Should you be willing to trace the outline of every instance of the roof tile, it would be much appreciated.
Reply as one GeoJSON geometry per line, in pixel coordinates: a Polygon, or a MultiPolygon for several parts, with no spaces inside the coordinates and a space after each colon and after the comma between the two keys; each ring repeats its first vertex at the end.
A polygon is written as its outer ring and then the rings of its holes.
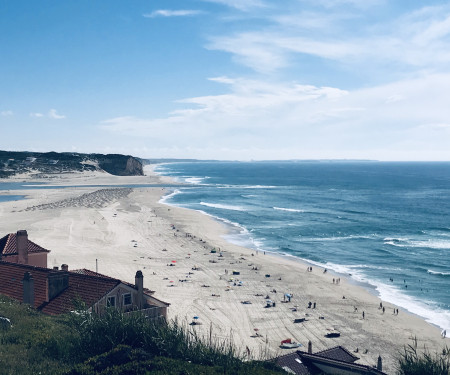
{"type": "MultiPolygon", "coordinates": [[[[0,239],[0,254],[5,255],[13,255],[17,254],[17,236],[15,233],[11,233],[0,239]]],[[[44,248],[29,240],[28,241],[27,248],[29,253],[51,252],[44,248]]]]}

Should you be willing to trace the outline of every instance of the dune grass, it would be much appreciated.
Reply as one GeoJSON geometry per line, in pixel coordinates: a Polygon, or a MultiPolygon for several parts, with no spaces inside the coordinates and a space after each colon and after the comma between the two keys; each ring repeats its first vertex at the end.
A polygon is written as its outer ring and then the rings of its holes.
{"type": "Polygon", "coordinates": [[[14,374],[68,374],[72,375],[107,374],[208,374],[273,374],[283,372],[272,363],[261,361],[244,361],[241,353],[231,344],[231,340],[204,339],[188,326],[175,321],[171,322],[148,320],[139,313],[127,315],[111,309],[101,316],[81,311],[58,317],[52,317],[41,314],[28,306],[0,296],[0,316],[9,318],[12,324],[12,328],[0,328],[0,374],[16,375],[14,374]]]}
{"type": "Polygon", "coordinates": [[[417,340],[413,340],[413,344],[406,346],[402,352],[398,356],[398,360],[397,375],[450,375],[450,351],[447,347],[443,348],[441,353],[431,353],[425,348],[422,350],[418,350],[417,345],[417,340]]]}

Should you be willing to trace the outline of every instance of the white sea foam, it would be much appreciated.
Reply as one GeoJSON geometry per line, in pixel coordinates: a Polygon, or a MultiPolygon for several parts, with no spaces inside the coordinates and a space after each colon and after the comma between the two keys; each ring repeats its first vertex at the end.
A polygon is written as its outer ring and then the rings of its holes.
{"type": "Polygon", "coordinates": [[[223,236],[227,241],[236,245],[257,250],[262,251],[264,243],[260,240],[257,240],[252,236],[247,228],[237,223],[224,218],[213,215],[201,210],[196,210],[216,220],[224,223],[233,229],[227,234],[223,236]]]}
{"type": "Polygon", "coordinates": [[[273,189],[278,187],[276,186],[256,185],[231,185],[226,184],[222,185],[217,185],[216,187],[220,189],[237,189],[235,188],[242,189],[273,189]]]}
{"type": "Polygon", "coordinates": [[[200,202],[200,205],[206,206],[208,207],[221,209],[239,211],[245,211],[245,209],[243,207],[239,206],[228,205],[216,203],[214,203],[200,202]]]}
{"type": "Polygon", "coordinates": [[[390,245],[398,247],[428,248],[435,249],[450,249],[450,240],[439,240],[435,239],[423,240],[416,240],[405,238],[385,238],[383,243],[390,245]]]}
{"type": "MultiPolygon", "coordinates": [[[[420,316],[430,323],[438,326],[443,329],[450,329],[450,311],[440,308],[434,302],[424,301],[406,294],[400,289],[393,285],[383,283],[381,281],[368,278],[360,268],[361,265],[342,265],[330,263],[323,264],[309,261],[308,262],[334,271],[342,274],[351,275],[351,278],[358,282],[368,284],[374,287],[382,300],[399,306],[412,313],[420,316]]],[[[371,268],[374,266],[366,266],[363,268],[371,268]]]]}
{"type": "Polygon", "coordinates": [[[450,272],[442,272],[430,270],[428,270],[426,271],[430,274],[439,275],[446,276],[450,276],[450,272]]]}
{"type": "Polygon", "coordinates": [[[430,323],[436,325],[442,329],[450,329],[450,311],[442,309],[433,302],[427,301],[423,301],[403,293],[400,289],[393,286],[370,280],[366,280],[371,284],[376,286],[376,289],[379,293],[382,300],[395,304],[404,308],[410,312],[420,316],[430,323]]]}
{"type": "Polygon", "coordinates": [[[292,212],[302,213],[306,211],[303,210],[297,209],[286,208],[278,207],[273,207],[274,210],[276,210],[292,212]]]}
{"type": "Polygon", "coordinates": [[[351,235],[349,236],[345,236],[325,237],[301,237],[301,241],[317,242],[330,241],[340,241],[344,240],[363,239],[371,239],[376,237],[376,235],[351,235]]]}
{"type": "Polygon", "coordinates": [[[206,180],[210,177],[206,176],[205,177],[191,176],[182,176],[182,177],[184,180],[184,182],[195,185],[205,185],[205,180],[206,180]]]}
{"type": "Polygon", "coordinates": [[[169,200],[175,196],[175,195],[180,194],[183,192],[179,189],[175,189],[173,192],[163,196],[159,201],[159,203],[170,205],[171,204],[167,201],[169,200]]]}

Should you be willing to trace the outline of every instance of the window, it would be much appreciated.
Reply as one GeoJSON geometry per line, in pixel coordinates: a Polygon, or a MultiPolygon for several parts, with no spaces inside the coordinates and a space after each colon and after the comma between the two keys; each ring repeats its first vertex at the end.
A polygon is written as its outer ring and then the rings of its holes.
{"type": "Polygon", "coordinates": [[[131,305],[132,303],[132,298],[131,293],[126,293],[128,294],[124,294],[123,297],[124,305],[131,305]]]}
{"type": "Polygon", "coordinates": [[[107,297],[107,306],[110,307],[115,307],[116,305],[116,300],[115,296],[109,296],[111,297],[107,297]]]}

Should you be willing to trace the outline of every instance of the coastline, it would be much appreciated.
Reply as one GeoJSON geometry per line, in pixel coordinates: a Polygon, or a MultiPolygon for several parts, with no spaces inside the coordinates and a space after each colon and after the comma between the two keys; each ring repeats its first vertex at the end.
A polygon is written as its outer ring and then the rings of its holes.
{"type": "Polygon", "coordinates": [[[278,348],[280,341],[290,337],[306,346],[311,339],[314,352],[341,344],[351,351],[358,347],[359,364],[374,365],[379,354],[383,357],[384,368],[389,374],[394,371],[396,353],[405,345],[412,344],[411,338],[417,337],[419,347],[427,346],[431,351],[440,350],[448,340],[442,340],[439,330],[419,317],[400,309],[399,315],[392,315],[394,305],[382,301],[361,286],[344,277],[338,286],[330,280],[338,274],[326,273],[313,265],[313,272],[306,272],[307,263],[300,260],[269,253],[264,254],[227,242],[227,226],[200,212],[165,204],[161,199],[167,192],[167,188],[136,188],[126,197],[108,200],[100,207],[95,207],[96,195],[92,195],[92,205],[50,205],[45,208],[25,211],[26,208],[72,199],[74,203],[81,194],[91,194],[102,189],[82,186],[101,182],[108,185],[137,183],[170,184],[171,179],[158,176],[147,168],[149,175],[141,177],[119,177],[106,174],[57,178],[57,185],[81,185],[77,188],[14,191],[14,194],[26,194],[29,199],[0,203],[0,210],[5,234],[27,228],[31,240],[52,251],[49,255],[49,267],[69,264],[70,269],[81,268],[95,269],[95,259],[99,259],[99,272],[131,282],[137,269],[143,270],[145,286],[156,292],[154,296],[170,303],[169,317],[178,319],[188,324],[195,315],[202,324],[191,328],[207,336],[212,326],[212,336],[231,339],[241,348],[249,347],[254,358],[264,351],[270,356],[288,353],[278,348]],[[339,329],[341,337],[331,339],[323,337],[327,329],[339,329]],[[276,303],[276,307],[264,308],[266,294],[276,303]],[[293,294],[292,302],[283,302],[285,292],[293,294]],[[309,301],[316,302],[316,309],[306,307],[309,301]],[[297,318],[306,318],[305,323],[292,323],[297,318]],[[384,315],[379,308],[380,301],[386,309],[384,315]],[[233,284],[238,279],[243,282],[242,286],[233,284]],[[230,275],[234,269],[239,275],[230,275]],[[365,311],[365,320],[360,314],[365,311]],[[247,300],[252,304],[241,304],[247,300]]]}

